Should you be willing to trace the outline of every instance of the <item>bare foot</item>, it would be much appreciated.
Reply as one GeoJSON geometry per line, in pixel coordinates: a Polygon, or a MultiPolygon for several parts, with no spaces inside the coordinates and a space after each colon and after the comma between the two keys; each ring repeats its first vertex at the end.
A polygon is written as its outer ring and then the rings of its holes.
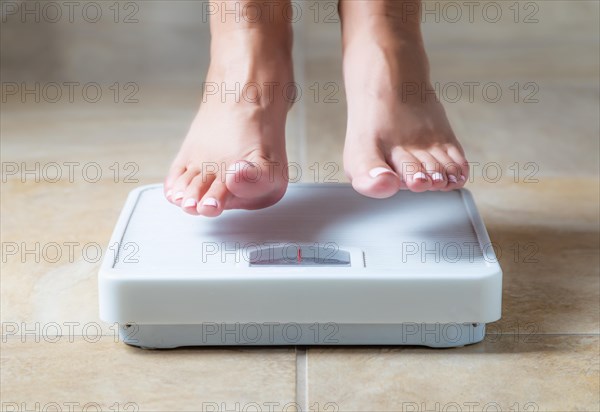
{"type": "Polygon", "coordinates": [[[405,14],[407,3],[417,7],[420,2],[395,0],[340,0],[344,47],[344,73],[348,102],[348,120],[344,156],[345,171],[357,192],[370,197],[383,198],[391,196],[402,188],[418,192],[429,190],[450,190],[462,187],[468,178],[468,165],[461,147],[452,130],[443,107],[432,92],[428,63],[420,30],[419,13],[405,14]]]}
{"type": "Polygon", "coordinates": [[[287,187],[287,160],[285,148],[285,123],[287,113],[291,105],[289,94],[282,93],[282,89],[293,82],[293,74],[291,56],[292,32],[288,22],[249,23],[242,17],[238,23],[223,23],[219,15],[211,25],[212,36],[211,51],[211,62],[207,77],[203,102],[173,163],[164,184],[165,195],[169,201],[179,206],[187,213],[218,217],[226,208],[257,209],[273,205],[283,196],[287,187]]]}

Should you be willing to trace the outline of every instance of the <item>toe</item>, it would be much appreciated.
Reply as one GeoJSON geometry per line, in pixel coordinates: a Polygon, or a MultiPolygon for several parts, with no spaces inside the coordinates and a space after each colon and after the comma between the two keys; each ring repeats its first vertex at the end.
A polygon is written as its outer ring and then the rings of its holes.
{"type": "Polygon", "coordinates": [[[356,177],[352,176],[352,185],[356,191],[368,197],[381,199],[390,197],[397,193],[401,186],[400,178],[387,163],[383,163],[379,162],[373,162],[368,170],[362,170],[356,177]]]}
{"type": "Polygon", "coordinates": [[[448,146],[446,151],[449,156],[455,163],[457,167],[457,175],[458,181],[460,186],[463,186],[469,179],[469,165],[467,161],[461,148],[453,145],[448,146]]]}
{"type": "Polygon", "coordinates": [[[421,150],[416,150],[411,153],[423,164],[423,165],[430,180],[432,184],[430,190],[438,190],[445,189],[448,183],[448,179],[443,168],[441,164],[429,151],[421,150]]]}
{"type": "Polygon", "coordinates": [[[184,173],[186,169],[185,166],[181,165],[175,162],[171,167],[169,171],[165,180],[163,188],[164,188],[165,197],[170,201],[173,194],[173,187],[178,178],[184,173]]]}
{"type": "Polygon", "coordinates": [[[187,168],[187,170],[177,178],[172,187],[170,197],[169,195],[169,200],[176,205],[180,205],[185,195],[185,193],[189,185],[195,177],[199,175],[199,171],[193,168],[187,168]]]}
{"type": "Polygon", "coordinates": [[[225,208],[227,201],[231,196],[231,195],[225,183],[220,179],[215,179],[210,186],[210,187],[197,203],[196,210],[198,214],[209,217],[215,217],[220,215],[225,208]]]}
{"type": "Polygon", "coordinates": [[[184,211],[190,214],[197,215],[197,206],[198,202],[206,192],[214,180],[214,175],[209,175],[197,174],[192,180],[187,187],[184,193],[184,196],[181,202],[181,206],[184,211]]]}
{"type": "Polygon", "coordinates": [[[440,190],[446,191],[453,190],[462,187],[464,183],[460,178],[462,174],[460,165],[457,164],[448,154],[443,148],[437,147],[430,151],[431,155],[435,157],[436,161],[440,164],[443,172],[447,179],[447,183],[446,187],[440,190]]]}
{"type": "Polygon", "coordinates": [[[251,199],[262,198],[279,189],[284,185],[284,177],[282,171],[282,164],[278,162],[268,161],[252,161],[240,160],[231,165],[226,172],[225,184],[230,193],[241,199],[251,199]]]}
{"type": "Polygon", "coordinates": [[[402,177],[403,186],[412,191],[417,192],[421,192],[432,189],[432,181],[427,174],[426,170],[422,163],[414,156],[402,148],[398,147],[392,153],[392,159],[396,172],[402,177]]]}
{"type": "Polygon", "coordinates": [[[384,160],[384,156],[377,150],[366,151],[362,150],[359,154],[354,154],[350,163],[345,160],[346,172],[351,180],[353,188],[362,195],[374,198],[387,198],[396,194],[401,187],[401,179],[389,164],[384,160]]]}

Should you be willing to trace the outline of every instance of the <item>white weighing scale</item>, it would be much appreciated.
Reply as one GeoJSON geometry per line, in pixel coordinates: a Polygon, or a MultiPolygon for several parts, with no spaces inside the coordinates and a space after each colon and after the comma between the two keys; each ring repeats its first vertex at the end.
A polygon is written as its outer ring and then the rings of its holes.
{"type": "Polygon", "coordinates": [[[189,215],[165,200],[161,184],[141,187],[130,193],[112,236],[109,250],[119,251],[105,256],[99,275],[100,316],[104,321],[119,324],[120,337],[126,343],[146,348],[172,348],[182,346],[256,345],[423,345],[433,347],[454,347],[479,342],[485,337],[485,324],[500,319],[502,274],[483,223],[468,191],[413,193],[405,190],[386,200],[371,199],[358,194],[348,184],[291,184],[282,200],[275,205],[259,211],[231,210],[216,218],[189,215]]]}

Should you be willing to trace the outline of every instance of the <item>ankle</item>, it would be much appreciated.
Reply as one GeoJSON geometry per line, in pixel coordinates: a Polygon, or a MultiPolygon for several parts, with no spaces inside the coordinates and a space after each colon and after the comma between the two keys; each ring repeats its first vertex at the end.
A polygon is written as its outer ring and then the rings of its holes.
{"type": "Polygon", "coordinates": [[[340,11],[342,23],[342,32],[344,45],[362,39],[377,40],[386,39],[392,42],[403,43],[401,42],[423,44],[420,19],[420,0],[399,0],[391,1],[369,0],[341,0],[340,5],[340,11]]]}
{"type": "Polygon", "coordinates": [[[287,25],[280,25],[268,26],[259,25],[255,26],[239,27],[235,29],[211,30],[211,54],[215,55],[224,50],[229,54],[237,52],[247,54],[248,50],[253,51],[270,51],[271,53],[278,52],[291,56],[293,44],[293,32],[291,26],[287,25]]]}
{"type": "Polygon", "coordinates": [[[292,31],[285,28],[263,30],[262,28],[244,28],[239,30],[218,33],[213,35],[211,41],[211,66],[222,72],[234,70],[251,71],[260,69],[265,72],[270,70],[274,74],[278,72],[283,74],[276,77],[288,76],[292,69],[292,31]]]}
{"type": "Polygon", "coordinates": [[[211,15],[210,27],[211,35],[211,48],[213,52],[219,47],[231,47],[232,43],[239,49],[225,49],[229,53],[247,50],[255,50],[261,46],[283,51],[291,55],[293,36],[291,21],[281,10],[289,0],[235,0],[227,3],[227,11],[211,15]]]}
{"type": "Polygon", "coordinates": [[[212,54],[209,68],[205,83],[205,90],[203,98],[204,104],[214,100],[219,103],[241,103],[245,108],[247,116],[253,113],[252,117],[260,117],[263,112],[269,113],[273,110],[287,112],[291,107],[295,99],[296,86],[294,82],[293,66],[291,55],[284,50],[263,47],[264,43],[253,43],[241,52],[239,47],[231,46],[225,48],[214,46],[217,51],[212,54]],[[234,48],[235,52],[228,52],[229,47],[234,48]]]}
{"type": "Polygon", "coordinates": [[[353,45],[362,45],[366,46],[375,44],[377,47],[395,52],[401,52],[405,50],[417,48],[424,49],[425,46],[420,28],[406,27],[381,22],[387,18],[376,16],[371,16],[364,21],[350,29],[346,29],[343,34],[343,48],[345,49],[353,45]]]}

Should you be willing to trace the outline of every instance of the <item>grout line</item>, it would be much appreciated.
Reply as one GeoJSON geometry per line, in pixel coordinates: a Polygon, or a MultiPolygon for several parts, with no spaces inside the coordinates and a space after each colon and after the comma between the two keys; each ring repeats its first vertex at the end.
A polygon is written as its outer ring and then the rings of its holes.
{"type": "Polygon", "coordinates": [[[307,349],[296,347],[296,402],[300,411],[308,411],[308,362],[307,349]]]}

